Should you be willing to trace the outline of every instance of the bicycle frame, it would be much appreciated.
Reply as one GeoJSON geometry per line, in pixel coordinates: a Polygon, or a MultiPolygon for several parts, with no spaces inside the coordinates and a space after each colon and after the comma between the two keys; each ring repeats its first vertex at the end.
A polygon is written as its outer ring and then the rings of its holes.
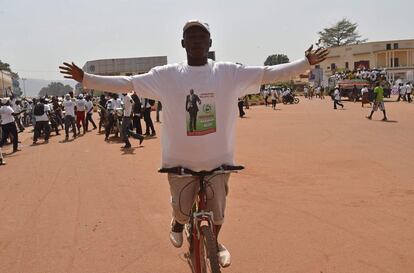
{"type": "Polygon", "coordinates": [[[213,212],[209,212],[205,211],[207,203],[207,197],[206,188],[207,184],[206,177],[216,174],[234,173],[245,168],[242,166],[223,165],[215,169],[208,171],[194,171],[190,169],[179,167],[163,168],[159,169],[159,173],[168,173],[175,174],[181,177],[196,177],[199,179],[200,187],[197,196],[190,214],[190,219],[189,224],[186,224],[184,229],[189,245],[189,251],[185,255],[193,273],[202,273],[206,272],[206,268],[210,268],[211,272],[221,273],[217,254],[218,248],[214,223],[213,222],[213,212]],[[208,261],[201,256],[202,254],[207,255],[208,261]]]}
{"type": "Polygon", "coordinates": [[[205,188],[206,185],[205,176],[199,177],[200,181],[200,189],[198,193],[197,198],[193,207],[190,219],[191,226],[190,227],[192,232],[187,235],[191,236],[189,239],[190,246],[189,249],[189,254],[191,261],[191,265],[195,273],[202,273],[201,254],[200,250],[201,242],[200,240],[201,236],[201,226],[207,225],[210,229],[215,239],[214,225],[212,220],[213,218],[213,212],[207,212],[205,211],[207,199],[205,188]]]}

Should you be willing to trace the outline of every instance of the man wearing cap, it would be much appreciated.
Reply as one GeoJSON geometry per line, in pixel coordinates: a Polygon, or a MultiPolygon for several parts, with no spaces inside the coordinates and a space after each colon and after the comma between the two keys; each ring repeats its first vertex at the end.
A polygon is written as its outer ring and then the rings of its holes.
{"type": "Polygon", "coordinates": [[[78,98],[76,101],[76,121],[78,132],[78,134],[80,134],[80,130],[81,124],[82,122],[83,134],[87,133],[86,132],[85,119],[86,103],[85,98],[84,100],[83,94],[79,94],[78,98]]]}
{"type": "Polygon", "coordinates": [[[65,114],[64,118],[65,128],[65,141],[68,141],[69,137],[69,130],[72,125],[73,134],[73,138],[76,138],[77,133],[76,132],[75,111],[76,102],[72,101],[70,94],[65,94],[65,99],[62,103],[63,108],[64,106],[65,114]]]}
{"type": "MultiPolygon", "coordinates": [[[[290,63],[272,66],[258,66],[250,67],[228,62],[216,62],[208,59],[208,53],[212,43],[208,24],[195,20],[187,22],[184,26],[181,44],[187,54],[187,61],[153,68],[149,73],[132,76],[98,76],[85,73],[73,63],[65,63],[60,68],[65,77],[82,82],[85,87],[89,88],[121,93],[133,90],[141,97],[162,101],[164,114],[162,145],[162,167],[173,167],[182,166],[196,171],[213,169],[225,164],[234,166],[234,143],[237,114],[235,103],[238,97],[253,93],[258,93],[261,85],[274,82],[276,80],[287,80],[294,76],[304,72],[311,66],[324,60],[328,53],[326,49],[319,49],[313,52],[311,47],[307,50],[303,59],[290,63]],[[189,114],[184,107],[188,93],[191,89],[201,98],[200,110],[197,117],[197,127],[195,132],[187,134],[189,114]]],[[[193,202],[198,190],[197,183],[193,178],[168,175],[170,186],[173,216],[170,240],[175,247],[181,247],[183,240],[183,225],[189,221],[188,213],[191,209],[193,202]]],[[[207,206],[214,214],[213,220],[217,237],[224,220],[224,212],[228,187],[229,173],[208,177],[214,195],[207,199],[207,206]]],[[[220,265],[225,267],[230,265],[230,253],[222,244],[218,244],[219,248],[218,256],[220,265]]]]}

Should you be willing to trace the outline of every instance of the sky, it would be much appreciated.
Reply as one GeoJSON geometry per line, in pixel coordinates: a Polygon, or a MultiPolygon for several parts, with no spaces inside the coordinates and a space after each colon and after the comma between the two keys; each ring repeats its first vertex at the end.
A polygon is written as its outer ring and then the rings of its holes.
{"type": "Polygon", "coordinates": [[[64,61],[72,61],[82,67],[86,61],[100,59],[157,56],[167,56],[169,64],[182,61],[186,59],[185,50],[181,47],[182,27],[187,20],[196,19],[206,22],[210,25],[213,43],[211,50],[216,51],[216,60],[238,62],[247,65],[262,65],[268,56],[274,54],[286,54],[290,60],[302,58],[307,47],[318,40],[318,31],[330,26],[345,17],[359,24],[358,32],[369,41],[378,41],[404,39],[414,39],[414,0],[377,1],[371,0],[332,0],[328,1],[316,0],[311,1],[299,0],[280,1],[276,0],[256,0],[252,1],[230,0],[191,1],[187,0],[52,0],[0,0],[0,60],[9,63],[13,71],[18,72],[20,77],[53,80],[63,79],[57,67],[64,61]]]}

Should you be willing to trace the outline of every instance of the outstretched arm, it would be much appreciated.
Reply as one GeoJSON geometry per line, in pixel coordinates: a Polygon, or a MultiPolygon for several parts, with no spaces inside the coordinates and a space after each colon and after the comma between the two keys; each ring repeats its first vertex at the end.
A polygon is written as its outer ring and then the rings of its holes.
{"type": "Polygon", "coordinates": [[[91,89],[95,89],[100,90],[117,93],[122,93],[129,92],[133,89],[133,85],[130,77],[126,76],[102,76],[94,75],[86,73],[80,68],[73,63],[71,64],[64,62],[63,66],[59,66],[60,70],[60,73],[65,74],[64,78],[73,79],[83,84],[85,88],[91,89]]]}
{"type": "Polygon", "coordinates": [[[266,66],[263,76],[262,83],[263,84],[271,83],[277,81],[284,81],[289,79],[304,72],[311,67],[309,65],[314,65],[324,61],[329,53],[327,49],[321,48],[316,49],[318,50],[312,51],[313,45],[305,52],[306,58],[290,63],[283,64],[271,66],[266,66]]]}

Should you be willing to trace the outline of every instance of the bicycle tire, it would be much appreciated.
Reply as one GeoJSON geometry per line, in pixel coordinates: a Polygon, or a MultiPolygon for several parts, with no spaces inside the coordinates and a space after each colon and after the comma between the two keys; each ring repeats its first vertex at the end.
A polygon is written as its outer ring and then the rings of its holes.
{"type": "Polygon", "coordinates": [[[219,264],[218,260],[218,256],[217,243],[213,234],[209,226],[201,226],[201,233],[202,237],[200,241],[202,242],[200,245],[200,253],[201,265],[202,273],[221,273],[219,264]]]}
{"type": "Polygon", "coordinates": [[[299,102],[299,98],[294,98],[294,104],[298,104],[299,102]]]}

